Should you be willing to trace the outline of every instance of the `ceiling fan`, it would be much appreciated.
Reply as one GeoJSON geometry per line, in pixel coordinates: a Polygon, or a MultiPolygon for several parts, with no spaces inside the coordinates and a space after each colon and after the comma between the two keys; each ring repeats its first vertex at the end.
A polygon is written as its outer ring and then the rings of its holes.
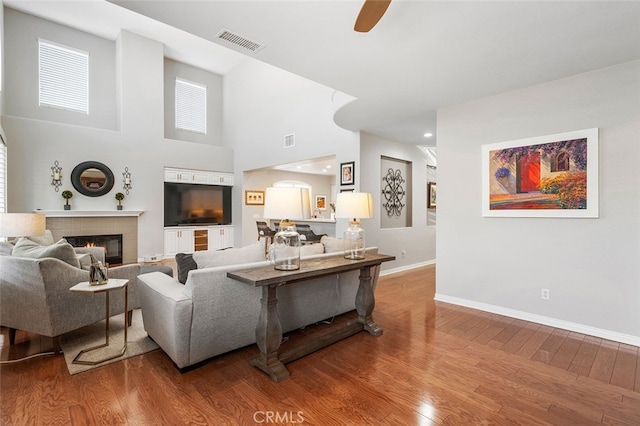
{"type": "Polygon", "coordinates": [[[391,0],[365,0],[363,5],[356,20],[354,28],[355,32],[368,32],[375,26],[385,13],[390,4],[391,0]]]}

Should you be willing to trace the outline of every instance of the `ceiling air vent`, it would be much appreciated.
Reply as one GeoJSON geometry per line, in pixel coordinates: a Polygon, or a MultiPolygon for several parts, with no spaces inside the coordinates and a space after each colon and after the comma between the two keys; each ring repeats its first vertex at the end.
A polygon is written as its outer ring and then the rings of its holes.
{"type": "Polygon", "coordinates": [[[287,148],[295,146],[295,134],[292,133],[284,136],[284,148],[287,148]]]}
{"type": "Polygon", "coordinates": [[[230,31],[225,29],[223,29],[216,35],[216,39],[225,41],[226,43],[231,44],[237,47],[256,53],[263,49],[265,45],[257,43],[230,31]]]}

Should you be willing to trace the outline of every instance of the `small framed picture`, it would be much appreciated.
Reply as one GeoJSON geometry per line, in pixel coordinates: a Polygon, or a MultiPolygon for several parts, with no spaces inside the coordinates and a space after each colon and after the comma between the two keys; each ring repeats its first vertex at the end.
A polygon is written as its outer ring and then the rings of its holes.
{"type": "Polygon", "coordinates": [[[265,191],[257,190],[245,190],[245,205],[264,205],[265,191]]]}
{"type": "Polygon", "coordinates": [[[326,196],[324,195],[316,195],[315,198],[315,208],[319,210],[326,210],[326,204],[327,206],[326,200],[326,196]]]}
{"type": "Polygon", "coordinates": [[[435,209],[436,207],[436,182],[428,182],[427,187],[427,208],[431,208],[435,209]]]}
{"type": "Polygon", "coordinates": [[[349,162],[345,163],[341,163],[341,170],[340,185],[353,185],[355,182],[355,162],[349,162]]]}

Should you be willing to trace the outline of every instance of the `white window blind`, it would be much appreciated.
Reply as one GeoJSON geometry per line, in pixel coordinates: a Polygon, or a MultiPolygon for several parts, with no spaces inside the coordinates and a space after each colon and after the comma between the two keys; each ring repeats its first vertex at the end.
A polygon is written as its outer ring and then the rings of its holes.
{"type": "Polygon", "coordinates": [[[175,93],[175,117],[176,129],[185,130],[203,134],[207,134],[207,87],[199,84],[176,78],[175,93]]]}
{"type": "Polygon", "coordinates": [[[89,54],[78,50],[42,40],[39,40],[39,105],[48,106],[85,113],[89,113],[89,54]]]}

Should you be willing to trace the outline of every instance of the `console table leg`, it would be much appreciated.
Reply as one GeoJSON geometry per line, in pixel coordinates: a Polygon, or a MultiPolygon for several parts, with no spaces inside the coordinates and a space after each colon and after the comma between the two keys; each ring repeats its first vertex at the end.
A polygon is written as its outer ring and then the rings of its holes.
{"type": "Polygon", "coordinates": [[[274,381],[279,382],[289,377],[289,373],[285,366],[278,358],[278,352],[282,339],[282,331],[277,309],[277,285],[262,286],[261,310],[256,329],[256,339],[257,345],[260,351],[260,356],[249,361],[251,365],[259,368],[269,375],[274,381]]]}
{"type": "Polygon", "coordinates": [[[356,296],[355,304],[358,315],[358,321],[364,325],[364,329],[373,335],[377,336],[383,333],[383,329],[373,321],[372,315],[375,305],[375,300],[372,286],[371,267],[365,267],[360,269],[359,286],[356,296]]]}

